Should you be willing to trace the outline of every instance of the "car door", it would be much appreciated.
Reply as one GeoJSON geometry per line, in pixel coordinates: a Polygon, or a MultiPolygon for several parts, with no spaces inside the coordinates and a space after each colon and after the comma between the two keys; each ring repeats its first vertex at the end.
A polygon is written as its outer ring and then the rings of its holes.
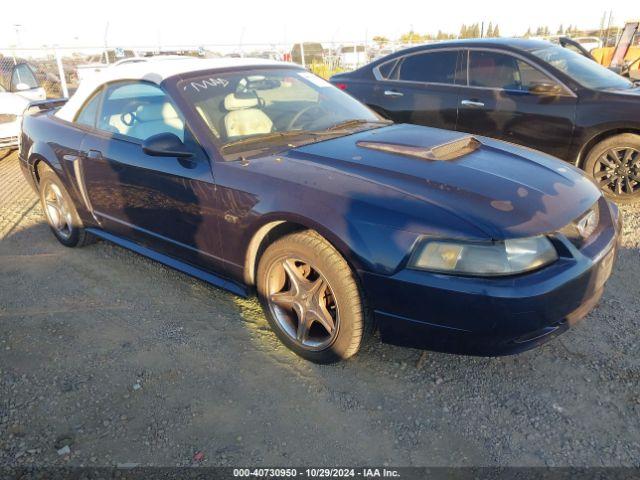
{"type": "Polygon", "coordinates": [[[157,250],[202,266],[218,269],[220,246],[211,166],[206,155],[191,135],[180,112],[165,92],[157,85],[140,81],[125,81],[111,84],[95,94],[84,106],[76,121],[88,127],[82,145],[83,176],[92,211],[96,219],[105,230],[150,246],[157,250]],[[148,155],[143,149],[143,141],[159,133],[172,133],[178,136],[193,154],[191,158],[164,157],[148,155]]]}
{"type": "Polygon", "coordinates": [[[373,69],[376,79],[370,104],[377,111],[398,123],[411,123],[447,129],[456,129],[460,75],[459,56],[459,49],[439,49],[411,53],[384,63],[373,69]]]}
{"type": "Polygon", "coordinates": [[[577,97],[573,92],[552,76],[523,58],[510,53],[487,49],[469,49],[467,53],[467,85],[461,88],[457,130],[496,138],[533,148],[561,158],[567,157],[572,138],[576,113],[577,97]]]}
{"type": "Polygon", "coordinates": [[[43,87],[39,83],[29,65],[25,63],[21,63],[16,65],[12,73],[11,80],[11,91],[32,101],[42,100],[46,100],[46,93],[43,87]]]}

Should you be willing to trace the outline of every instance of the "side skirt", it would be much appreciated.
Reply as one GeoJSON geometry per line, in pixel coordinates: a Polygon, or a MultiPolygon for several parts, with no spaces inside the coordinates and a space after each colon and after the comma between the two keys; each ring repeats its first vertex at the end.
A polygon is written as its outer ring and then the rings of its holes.
{"type": "Polygon", "coordinates": [[[108,241],[158,262],[217,287],[221,288],[243,297],[248,297],[249,291],[247,287],[238,283],[218,276],[181,261],[120,237],[96,228],[87,228],[86,231],[100,238],[108,241]]]}

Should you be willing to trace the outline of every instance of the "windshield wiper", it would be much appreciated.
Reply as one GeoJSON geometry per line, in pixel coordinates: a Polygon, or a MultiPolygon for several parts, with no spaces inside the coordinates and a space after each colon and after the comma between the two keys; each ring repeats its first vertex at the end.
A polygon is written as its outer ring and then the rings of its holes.
{"type": "Polygon", "coordinates": [[[394,123],[390,120],[378,120],[356,119],[349,119],[351,120],[346,120],[333,125],[327,128],[326,131],[332,131],[354,127],[361,125],[368,124],[379,124],[388,125],[394,123]]]}
{"type": "Polygon", "coordinates": [[[223,150],[240,145],[246,145],[256,143],[267,142],[271,140],[275,140],[286,139],[292,137],[307,136],[311,136],[313,137],[327,135],[336,133],[338,132],[329,132],[306,130],[293,130],[291,131],[274,132],[262,135],[249,137],[228,143],[222,146],[223,150]]]}

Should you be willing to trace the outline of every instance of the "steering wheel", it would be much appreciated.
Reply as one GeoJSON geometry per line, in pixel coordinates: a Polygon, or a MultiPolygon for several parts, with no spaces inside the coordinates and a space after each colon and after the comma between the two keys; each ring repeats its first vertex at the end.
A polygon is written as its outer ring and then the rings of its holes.
{"type": "Polygon", "coordinates": [[[139,107],[145,105],[142,103],[137,101],[133,101],[128,103],[125,107],[125,111],[120,116],[121,121],[127,126],[130,127],[135,123],[139,121],[137,117],[137,111],[139,107]]]}
{"type": "Polygon", "coordinates": [[[287,126],[287,130],[294,130],[294,128],[300,119],[306,114],[314,109],[318,110],[323,114],[327,115],[330,113],[326,109],[318,104],[313,104],[304,108],[297,113],[296,113],[287,126]]]}

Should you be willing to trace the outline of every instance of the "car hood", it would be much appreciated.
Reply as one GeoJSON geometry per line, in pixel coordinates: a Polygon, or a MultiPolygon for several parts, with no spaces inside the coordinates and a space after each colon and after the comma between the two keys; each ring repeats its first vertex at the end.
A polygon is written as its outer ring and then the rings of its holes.
{"type": "Polygon", "coordinates": [[[640,87],[636,87],[628,89],[606,89],[602,91],[604,92],[616,95],[621,95],[627,98],[629,97],[640,100],[640,87]]]}
{"type": "Polygon", "coordinates": [[[473,225],[493,240],[534,235],[556,231],[575,219],[593,205],[600,196],[600,192],[591,180],[571,165],[535,151],[484,137],[475,137],[480,143],[479,148],[458,158],[447,160],[433,160],[361,146],[364,142],[429,148],[462,139],[468,134],[412,125],[401,124],[361,132],[304,146],[290,150],[287,156],[291,159],[313,163],[347,175],[360,178],[392,191],[396,195],[408,196],[419,202],[425,202],[473,225]]]}
{"type": "Polygon", "coordinates": [[[0,114],[7,114],[22,115],[25,110],[29,104],[29,100],[21,96],[14,93],[8,92],[0,92],[0,114]]]}

